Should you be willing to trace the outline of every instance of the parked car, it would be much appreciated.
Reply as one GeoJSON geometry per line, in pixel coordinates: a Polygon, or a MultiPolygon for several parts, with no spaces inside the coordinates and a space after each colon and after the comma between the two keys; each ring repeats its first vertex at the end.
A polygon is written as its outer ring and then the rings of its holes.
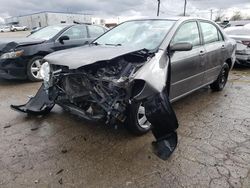
{"type": "Polygon", "coordinates": [[[0,32],[10,32],[10,27],[8,26],[2,26],[4,27],[0,27],[0,32]]]}
{"type": "Polygon", "coordinates": [[[225,31],[228,35],[228,36],[237,41],[236,60],[237,64],[245,65],[250,66],[250,29],[249,25],[247,25],[243,26],[232,27],[225,29],[225,31]]]}
{"type": "Polygon", "coordinates": [[[42,79],[40,74],[41,62],[42,58],[52,52],[69,48],[85,45],[92,41],[99,35],[103,34],[107,30],[101,26],[91,25],[86,25],[61,25],[49,26],[42,29],[32,34],[25,38],[5,39],[0,39],[0,77],[8,79],[29,79],[32,81],[38,81],[42,79]]]}
{"type": "Polygon", "coordinates": [[[151,128],[156,140],[153,145],[157,155],[163,159],[167,159],[177,146],[177,137],[176,130],[179,124],[170,103],[179,99],[202,87],[209,85],[213,91],[222,91],[227,81],[229,72],[235,62],[235,51],[236,45],[235,41],[227,37],[217,24],[208,20],[191,18],[171,19],[144,19],[125,22],[110,30],[87,46],[56,52],[45,57],[41,72],[44,82],[36,95],[27,104],[19,106],[12,105],[13,109],[30,114],[41,115],[49,113],[56,103],[72,113],[91,121],[103,120],[108,124],[115,124],[124,123],[131,132],[138,135],[146,134],[151,128]]]}
{"type": "Polygon", "coordinates": [[[26,26],[12,25],[11,24],[10,30],[13,32],[20,31],[24,31],[28,30],[28,27],[26,26]]]}

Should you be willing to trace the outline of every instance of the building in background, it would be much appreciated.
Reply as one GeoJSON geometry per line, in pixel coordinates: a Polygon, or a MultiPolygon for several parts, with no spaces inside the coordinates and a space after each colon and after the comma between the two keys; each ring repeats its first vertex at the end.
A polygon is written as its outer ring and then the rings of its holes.
{"type": "Polygon", "coordinates": [[[91,19],[91,15],[87,14],[74,13],[62,12],[52,12],[44,11],[46,12],[41,12],[32,14],[14,17],[6,18],[5,20],[5,24],[8,25],[18,24],[22,26],[27,26],[28,28],[41,27],[58,24],[65,23],[72,23],[76,22],[85,23],[91,24],[92,20],[91,19]]]}

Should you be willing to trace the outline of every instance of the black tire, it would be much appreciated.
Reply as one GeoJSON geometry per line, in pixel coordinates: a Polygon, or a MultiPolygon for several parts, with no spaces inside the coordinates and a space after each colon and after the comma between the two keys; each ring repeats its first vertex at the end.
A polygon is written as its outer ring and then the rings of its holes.
{"type": "Polygon", "coordinates": [[[33,65],[35,61],[40,60],[44,59],[43,58],[42,56],[37,56],[33,58],[28,62],[27,67],[27,76],[29,80],[35,82],[42,81],[42,80],[41,78],[37,78],[36,75],[35,77],[33,72],[32,74],[32,65],[33,65]]]}
{"type": "Polygon", "coordinates": [[[229,65],[226,63],[224,63],[222,67],[221,71],[216,81],[211,84],[210,85],[210,89],[211,87],[212,91],[222,91],[224,88],[227,82],[230,68],[229,69],[229,65]]]}
{"type": "MultiPolygon", "coordinates": [[[[139,136],[143,135],[147,133],[151,130],[151,125],[143,127],[139,124],[138,118],[141,116],[137,113],[139,113],[139,108],[142,107],[142,103],[134,103],[132,104],[131,104],[128,110],[128,117],[125,123],[126,127],[130,133],[134,134],[135,135],[139,136]]],[[[147,120],[146,123],[148,123],[150,124],[147,120]]]]}

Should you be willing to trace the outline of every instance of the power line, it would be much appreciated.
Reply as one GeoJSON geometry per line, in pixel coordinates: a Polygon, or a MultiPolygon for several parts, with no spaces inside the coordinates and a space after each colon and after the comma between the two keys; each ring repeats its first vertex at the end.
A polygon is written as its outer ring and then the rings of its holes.
{"type": "Polygon", "coordinates": [[[185,0],[184,5],[184,11],[183,15],[186,16],[186,12],[187,0],[185,0]]]}
{"type": "Polygon", "coordinates": [[[157,0],[158,2],[157,15],[158,16],[159,16],[160,8],[160,2],[161,4],[160,0],[157,0]]]}

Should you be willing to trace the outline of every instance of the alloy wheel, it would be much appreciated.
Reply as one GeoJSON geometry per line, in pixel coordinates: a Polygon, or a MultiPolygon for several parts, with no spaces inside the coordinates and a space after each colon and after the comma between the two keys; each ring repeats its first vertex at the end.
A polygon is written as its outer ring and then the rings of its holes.
{"type": "Polygon", "coordinates": [[[137,120],[140,127],[144,129],[149,129],[151,126],[151,124],[147,119],[145,112],[145,106],[144,108],[143,104],[140,104],[137,115],[137,120]]]}

